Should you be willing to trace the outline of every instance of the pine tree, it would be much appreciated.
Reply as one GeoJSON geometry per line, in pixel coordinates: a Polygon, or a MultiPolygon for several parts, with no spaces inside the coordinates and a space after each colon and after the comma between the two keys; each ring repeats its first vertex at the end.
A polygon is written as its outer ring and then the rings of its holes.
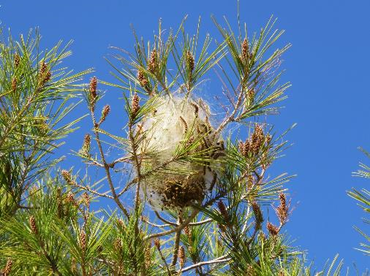
{"type": "MultiPolygon", "coordinates": [[[[281,57],[290,45],[270,51],[284,31],[273,30],[275,21],[271,19],[261,31],[250,36],[245,28],[237,36],[226,20],[226,28],[213,19],[223,41],[215,43],[208,34],[203,40],[200,36],[200,21],[195,35],[188,34],[184,29],[185,19],[176,31],[170,31],[165,38],[161,25],[153,42],[147,42],[135,35],[136,41],[134,55],[125,51],[114,61],[110,60],[117,83],[107,83],[93,76],[88,85],[79,84],[81,79],[89,70],[73,75],[61,67],[61,61],[71,53],[59,42],[52,50],[42,52],[39,48],[40,37],[36,32],[17,42],[11,38],[1,43],[0,99],[0,267],[4,275],[311,275],[314,271],[306,264],[303,253],[292,245],[283,228],[290,218],[291,204],[285,184],[293,177],[284,173],[273,178],[268,171],[288,145],[283,134],[276,134],[270,124],[260,122],[260,117],[276,113],[290,83],[279,84],[281,57]],[[66,117],[79,102],[68,105],[81,91],[90,114],[92,131],[85,135],[80,151],[74,153],[89,167],[86,176],[70,168],[55,169],[60,160],[51,156],[79,123],[81,118],[66,123],[66,117]],[[104,84],[123,91],[126,115],[122,117],[127,135],[117,136],[104,129],[112,108],[107,103],[102,109],[104,92],[99,88],[104,84]],[[216,71],[223,85],[219,110],[223,110],[222,118],[216,118],[200,87],[212,70],[216,71]],[[101,201],[114,203],[116,210],[107,209],[101,201]],[[97,180],[92,177],[94,169],[104,176],[97,180]],[[269,209],[275,212],[274,218],[266,216],[269,209]],[[116,156],[107,153],[115,148],[116,156]]],[[[325,268],[326,275],[339,275],[343,264],[336,259],[325,268]]]]}
{"type": "MultiPolygon", "coordinates": [[[[352,191],[347,192],[349,196],[358,201],[358,204],[367,214],[370,213],[370,191],[364,188],[360,190],[353,188],[352,191]]],[[[362,248],[357,250],[359,250],[368,255],[370,255],[370,236],[361,230],[357,227],[355,227],[356,231],[357,231],[366,239],[367,243],[362,243],[360,244],[362,248]]],[[[370,167],[369,167],[363,163],[360,163],[360,167],[361,169],[354,173],[354,176],[368,178],[370,178],[370,167]]],[[[370,157],[370,154],[365,150],[361,148],[361,151],[364,152],[367,157],[370,157]]],[[[364,222],[368,224],[369,220],[365,218],[364,222]]]]}

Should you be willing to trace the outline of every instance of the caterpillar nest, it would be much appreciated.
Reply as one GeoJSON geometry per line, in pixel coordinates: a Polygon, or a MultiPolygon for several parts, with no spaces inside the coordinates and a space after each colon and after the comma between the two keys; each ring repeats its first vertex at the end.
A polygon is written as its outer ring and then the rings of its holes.
{"type": "Polygon", "coordinates": [[[212,190],[216,182],[218,171],[215,160],[223,155],[223,142],[215,132],[209,121],[209,107],[201,101],[198,105],[194,100],[178,97],[161,96],[156,102],[157,108],[152,112],[143,118],[140,129],[144,134],[139,146],[139,151],[143,156],[142,173],[147,175],[143,180],[143,193],[154,208],[167,209],[181,208],[202,202],[206,194],[212,190]],[[177,160],[180,153],[184,155],[177,160]]]}

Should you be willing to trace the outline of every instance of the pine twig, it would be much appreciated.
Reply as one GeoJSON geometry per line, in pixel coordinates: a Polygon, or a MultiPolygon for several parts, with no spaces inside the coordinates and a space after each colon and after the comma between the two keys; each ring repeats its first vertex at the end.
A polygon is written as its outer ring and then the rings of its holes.
{"type": "Polygon", "coordinates": [[[231,260],[231,258],[227,258],[227,255],[225,255],[220,257],[209,261],[205,261],[194,264],[184,268],[180,271],[185,272],[194,269],[195,269],[202,266],[207,265],[217,264],[227,262],[231,260]]]}
{"type": "MultiPolygon", "coordinates": [[[[173,256],[171,264],[173,266],[175,266],[177,262],[179,249],[181,233],[182,229],[180,229],[176,232],[175,237],[175,239],[173,249],[173,256]]],[[[178,224],[179,223],[181,222],[181,212],[179,212],[178,224]]]]}
{"type": "Polygon", "coordinates": [[[93,131],[95,136],[99,151],[102,163],[103,163],[105,171],[107,176],[108,184],[109,184],[113,199],[124,214],[128,219],[130,216],[128,212],[124,206],[122,204],[115,190],[111,175],[110,173],[110,169],[109,165],[106,161],[100,138],[100,136],[97,128],[97,124],[94,112],[94,108],[90,107],[90,111],[93,124],[94,128],[93,131]]]}
{"type": "Polygon", "coordinates": [[[145,237],[144,236],[144,240],[148,240],[154,238],[160,237],[163,236],[176,232],[180,231],[186,227],[190,222],[191,221],[196,217],[200,210],[194,209],[190,216],[181,224],[174,228],[170,230],[152,234],[145,237]]]}

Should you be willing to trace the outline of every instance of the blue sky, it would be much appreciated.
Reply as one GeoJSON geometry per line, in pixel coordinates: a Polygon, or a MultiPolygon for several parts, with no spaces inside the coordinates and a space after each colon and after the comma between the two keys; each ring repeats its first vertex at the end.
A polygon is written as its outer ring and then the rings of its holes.
{"type": "MultiPolygon", "coordinates": [[[[351,172],[357,170],[359,160],[370,163],[357,149],[358,145],[370,149],[369,109],[370,89],[368,85],[370,57],[370,2],[365,0],[343,1],[307,1],[287,0],[251,1],[241,0],[241,20],[247,22],[250,31],[258,31],[272,14],[278,18],[277,27],[286,30],[281,42],[294,44],[285,56],[283,67],[287,69],[284,79],[291,81],[293,85],[288,92],[289,99],[285,101],[280,116],[267,119],[276,125],[276,130],[283,131],[294,123],[299,124],[287,137],[294,145],[286,152],[286,156],[278,162],[274,169],[299,175],[288,185],[295,209],[286,229],[302,249],[307,249],[310,258],[320,266],[328,259],[339,253],[349,267],[355,261],[360,270],[369,267],[369,258],[354,249],[363,239],[352,227],[356,224],[369,233],[369,227],[361,222],[362,212],[345,192],[353,187],[369,187],[370,181],[352,177],[351,172]]],[[[29,28],[39,27],[43,38],[43,47],[50,47],[59,40],[75,40],[72,46],[73,56],[68,59],[67,65],[77,71],[92,67],[96,69],[97,78],[113,81],[109,74],[110,67],[103,58],[111,52],[108,48],[111,44],[129,50],[133,49],[134,40],[130,28],[132,23],[139,34],[149,39],[157,28],[158,19],[162,17],[164,28],[177,27],[184,15],[188,14],[189,18],[186,25],[189,30],[194,30],[199,15],[203,18],[202,31],[217,34],[209,15],[214,14],[220,21],[225,14],[231,22],[236,22],[236,1],[205,0],[169,1],[162,0],[122,1],[115,0],[97,1],[48,1],[2,0],[0,11],[0,19],[3,27],[10,28],[14,36],[28,32],[29,28]]],[[[114,104],[120,95],[119,91],[110,88],[105,100],[112,103],[114,120],[108,121],[114,129],[122,113],[122,107],[114,104]]],[[[76,140],[81,141],[84,129],[75,133],[76,140]]],[[[69,142],[71,147],[77,149],[81,143],[69,142]]],[[[211,83],[212,90],[220,88],[211,83]]]]}

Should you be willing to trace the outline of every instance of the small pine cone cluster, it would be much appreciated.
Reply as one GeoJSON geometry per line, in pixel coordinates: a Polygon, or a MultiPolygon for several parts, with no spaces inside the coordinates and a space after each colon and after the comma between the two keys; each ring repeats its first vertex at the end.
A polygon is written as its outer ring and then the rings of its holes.
{"type": "Polygon", "coordinates": [[[110,106],[111,105],[105,105],[102,110],[101,117],[100,122],[99,120],[99,125],[103,123],[106,119],[109,114],[111,109],[110,106]]]}
{"type": "Polygon", "coordinates": [[[248,40],[245,38],[242,43],[241,49],[242,47],[242,53],[241,57],[244,61],[248,61],[249,57],[249,47],[248,40]]]}
{"type": "Polygon", "coordinates": [[[183,246],[181,246],[180,245],[178,254],[180,266],[181,268],[184,267],[186,260],[185,250],[183,246]]]}
{"type": "Polygon", "coordinates": [[[40,68],[38,76],[38,83],[40,87],[43,87],[51,78],[51,73],[49,69],[47,64],[43,61],[40,65],[40,68]]]}
{"type": "Polygon", "coordinates": [[[93,111],[95,110],[95,106],[97,99],[97,82],[98,82],[96,77],[94,76],[95,77],[91,78],[89,86],[89,103],[92,110],[93,111]]]}
{"type": "Polygon", "coordinates": [[[5,267],[1,275],[5,276],[9,276],[10,275],[13,263],[13,261],[9,258],[6,263],[5,267]]]}
{"type": "Polygon", "coordinates": [[[253,104],[255,97],[255,95],[256,93],[254,88],[250,88],[252,89],[248,89],[247,94],[249,104],[253,104]]]}
{"type": "Polygon", "coordinates": [[[122,219],[118,219],[117,222],[117,223],[122,230],[125,230],[126,228],[126,227],[123,220],[122,219]]]}
{"type": "Polygon", "coordinates": [[[20,62],[21,58],[20,58],[19,54],[15,54],[14,59],[14,67],[17,68],[19,67],[20,62]]]}
{"type": "Polygon", "coordinates": [[[15,76],[12,80],[11,87],[12,92],[15,92],[17,88],[17,79],[15,76]]]}
{"type": "Polygon", "coordinates": [[[264,219],[263,218],[262,212],[259,206],[256,202],[253,202],[252,205],[253,212],[255,217],[255,226],[256,230],[258,230],[262,228],[262,223],[264,219]]]}
{"type": "Polygon", "coordinates": [[[122,240],[120,238],[116,238],[113,243],[113,246],[115,250],[120,251],[122,248],[122,240]]]}
{"type": "Polygon", "coordinates": [[[148,64],[148,70],[153,74],[155,74],[157,72],[158,66],[158,54],[156,49],[153,49],[151,53],[150,58],[148,64]]]}
{"type": "Polygon", "coordinates": [[[141,87],[150,95],[152,94],[150,83],[146,75],[142,69],[139,69],[137,73],[137,79],[141,87]]]}
{"type": "Polygon", "coordinates": [[[256,125],[253,133],[251,137],[249,138],[244,142],[240,141],[239,144],[239,151],[243,156],[247,158],[250,157],[254,157],[261,153],[262,150],[270,145],[271,141],[271,137],[269,134],[265,135],[261,126],[260,125],[256,125]]]}
{"type": "Polygon", "coordinates": [[[81,230],[79,235],[79,239],[80,247],[83,251],[85,251],[87,246],[87,241],[86,234],[84,230],[81,230]]]}
{"type": "Polygon", "coordinates": [[[145,267],[148,269],[151,265],[152,261],[152,257],[151,248],[152,246],[150,242],[145,248],[144,256],[145,260],[145,267]]]}
{"type": "Polygon", "coordinates": [[[157,249],[160,250],[161,244],[160,243],[160,239],[159,238],[155,238],[154,240],[154,244],[157,249]]]}
{"type": "Polygon", "coordinates": [[[97,96],[97,79],[96,77],[92,77],[90,81],[89,90],[92,100],[95,100],[97,96]]]}
{"type": "Polygon", "coordinates": [[[190,72],[194,72],[193,71],[195,67],[195,62],[194,57],[190,51],[187,51],[186,56],[187,66],[190,72]]]}
{"type": "Polygon", "coordinates": [[[91,142],[91,136],[90,134],[86,134],[84,137],[83,145],[81,149],[80,153],[85,156],[88,157],[90,156],[91,142]]]}
{"type": "Polygon", "coordinates": [[[256,274],[257,276],[256,271],[251,264],[248,264],[246,268],[245,275],[252,276],[256,276],[256,274]]]}
{"type": "Polygon", "coordinates": [[[36,235],[38,234],[38,229],[36,224],[36,220],[34,216],[30,216],[29,221],[29,223],[32,233],[36,235]]]}
{"type": "Polygon", "coordinates": [[[140,108],[140,97],[136,94],[138,93],[135,93],[132,98],[131,105],[131,114],[132,118],[135,118],[140,108]]]}
{"type": "Polygon", "coordinates": [[[91,199],[90,198],[90,197],[87,192],[84,192],[81,197],[81,203],[82,203],[88,208],[89,208],[91,199]]]}
{"type": "Polygon", "coordinates": [[[278,217],[281,224],[282,225],[286,223],[288,219],[289,212],[289,208],[287,205],[286,201],[286,197],[284,193],[282,193],[279,195],[280,203],[279,207],[276,208],[276,213],[278,217]]]}
{"type": "Polygon", "coordinates": [[[72,184],[73,184],[72,176],[71,175],[69,172],[69,171],[66,170],[62,170],[61,173],[62,176],[67,183],[71,185],[72,184]]]}
{"type": "Polygon", "coordinates": [[[141,86],[145,88],[148,84],[148,81],[143,71],[142,70],[138,70],[137,77],[138,80],[141,86]]]}
{"type": "Polygon", "coordinates": [[[277,236],[280,230],[279,227],[276,226],[269,222],[267,224],[267,228],[269,232],[273,237],[277,236]]]}
{"type": "Polygon", "coordinates": [[[245,38],[242,43],[241,46],[241,50],[240,59],[243,65],[243,77],[244,81],[248,80],[249,70],[250,70],[249,67],[251,55],[249,48],[249,43],[247,39],[248,38],[245,38]]]}
{"type": "Polygon", "coordinates": [[[74,194],[71,192],[70,191],[67,195],[66,200],[67,203],[71,203],[76,204],[74,197],[74,194]]]}

